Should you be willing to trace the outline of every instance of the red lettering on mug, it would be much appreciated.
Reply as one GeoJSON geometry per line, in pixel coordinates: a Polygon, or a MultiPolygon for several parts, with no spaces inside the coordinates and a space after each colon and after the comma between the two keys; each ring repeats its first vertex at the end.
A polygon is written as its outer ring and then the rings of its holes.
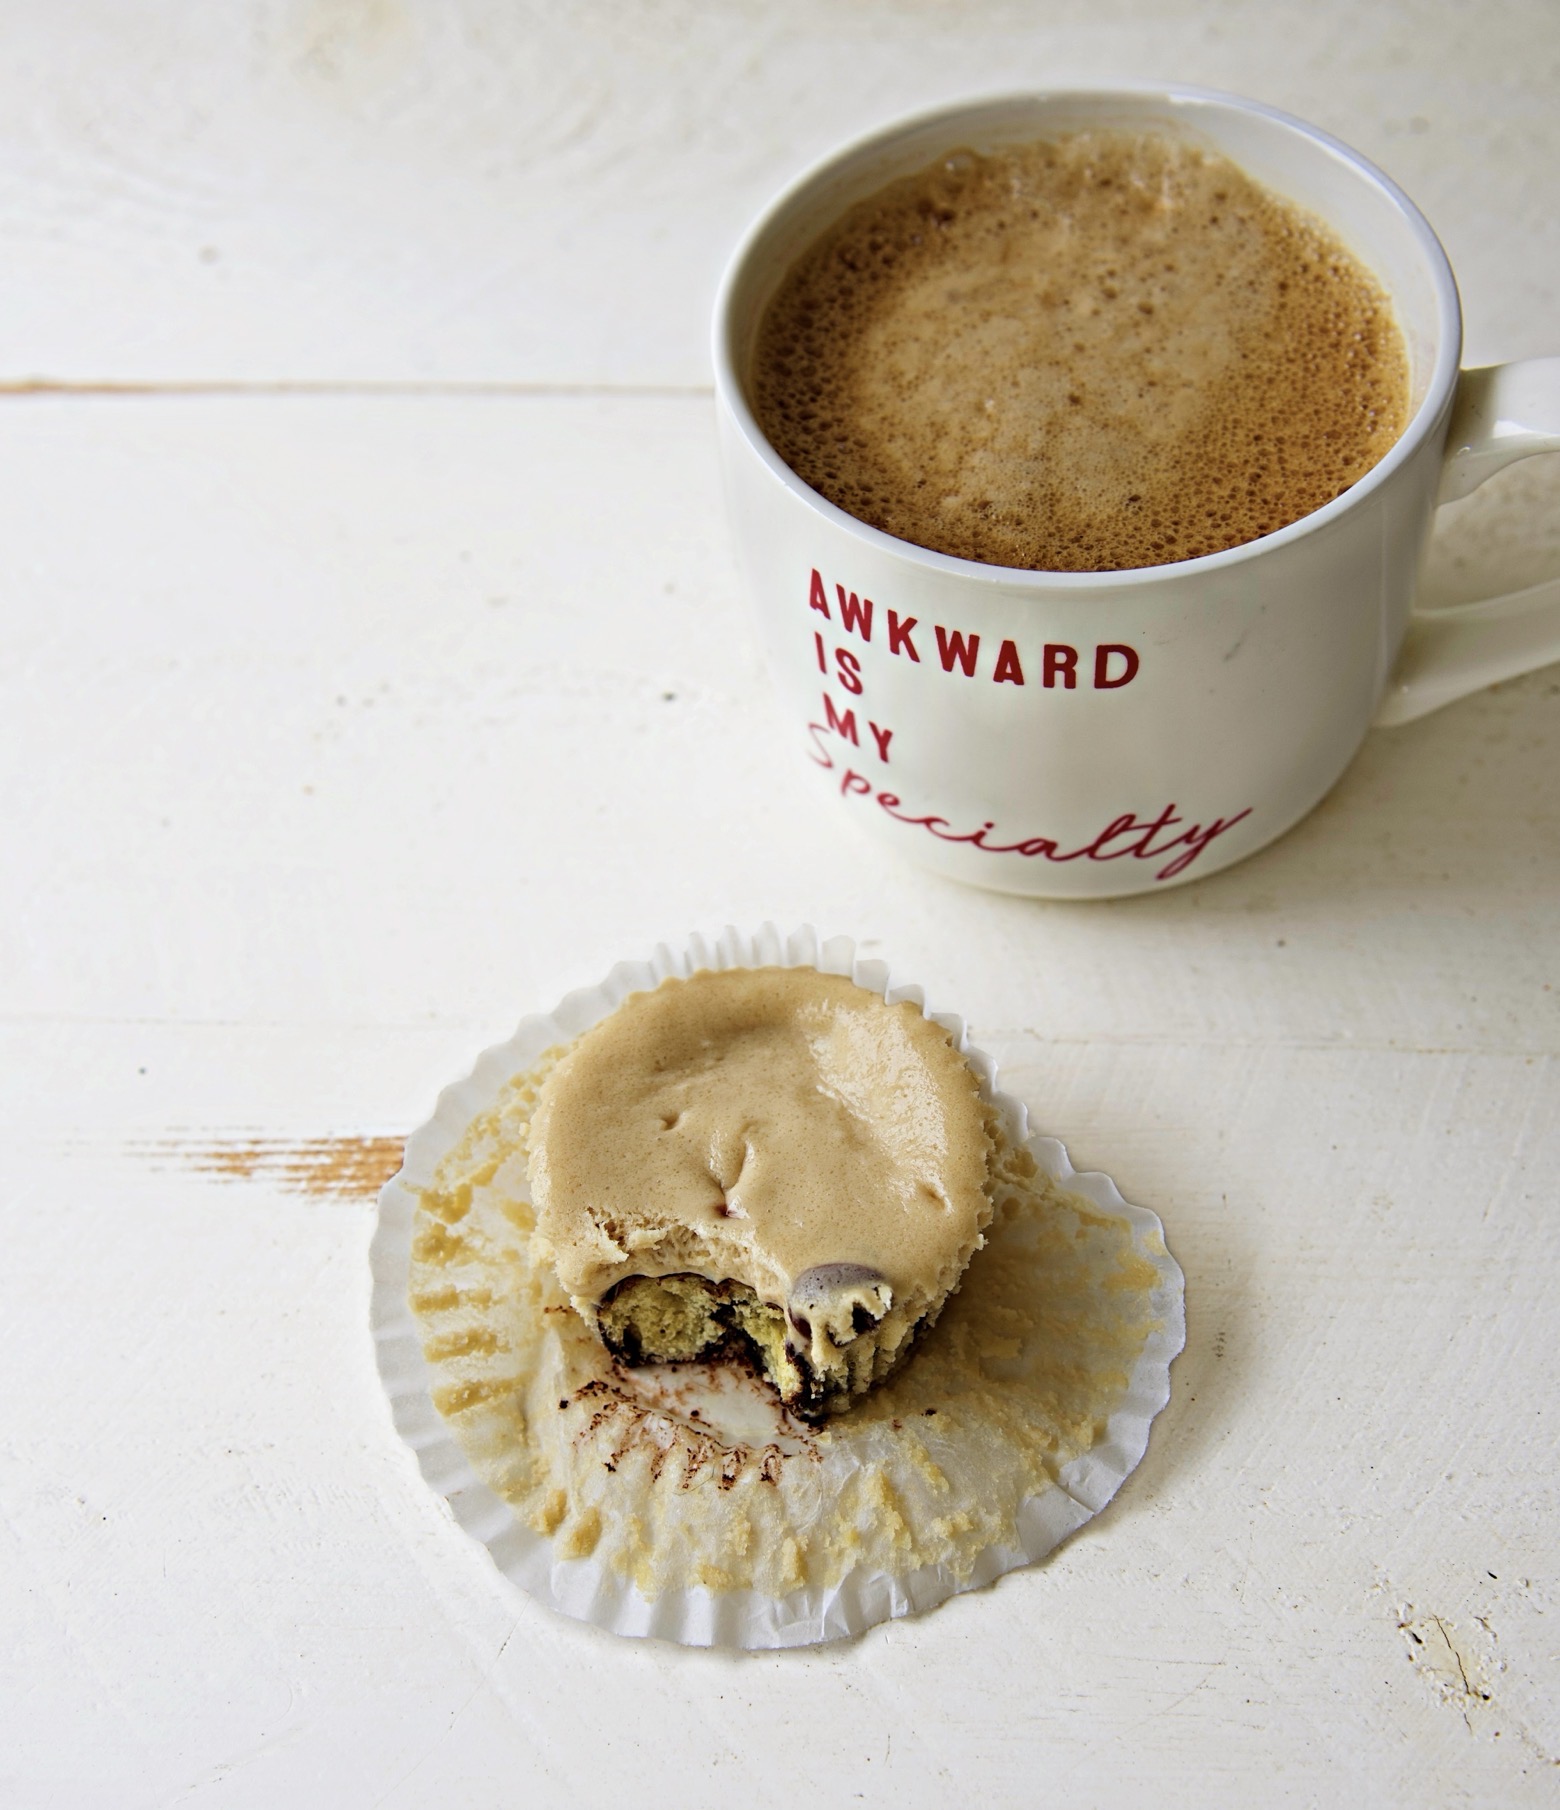
{"type": "Polygon", "coordinates": [[[918,619],[913,617],[901,619],[893,608],[888,608],[889,653],[894,654],[906,653],[912,662],[919,663],[920,657],[911,638],[911,632],[917,624],[918,619]]]}
{"type": "Polygon", "coordinates": [[[837,714],[831,698],[828,693],[824,693],[825,724],[827,728],[859,747],[859,738],[854,711],[847,708],[842,716],[837,714]]]}
{"type": "Polygon", "coordinates": [[[846,591],[842,585],[836,584],[836,591],[840,608],[842,624],[847,631],[855,632],[865,641],[870,642],[874,605],[871,599],[859,599],[856,593],[846,591]]]}
{"type": "Polygon", "coordinates": [[[829,670],[824,642],[821,633],[815,632],[814,637],[817,662],[820,670],[827,678],[829,670]]]}
{"type": "MultiPolygon", "coordinates": [[[[1206,822],[1188,822],[1173,802],[1149,817],[1130,812],[1119,813],[1092,837],[1074,847],[1066,848],[1054,837],[1036,834],[1009,841],[999,840],[996,822],[988,819],[972,830],[958,830],[944,817],[934,813],[916,814],[897,792],[875,789],[867,777],[848,767],[840,780],[840,796],[869,798],[894,821],[924,830],[939,841],[967,846],[988,854],[1007,854],[1061,864],[1082,860],[1101,862],[1127,858],[1161,863],[1153,877],[1159,881],[1175,878],[1188,869],[1213,841],[1251,816],[1252,806],[1206,822]]],[[[809,724],[814,744],[812,759],[827,770],[837,770],[837,763],[819,738],[826,725],[809,724]]],[[[883,734],[879,751],[885,751],[889,733],[883,734]]]]}
{"type": "Polygon", "coordinates": [[[1140,664],[1139,656],[1132,647],[1122,644],[1098,644],[1095,650],[1094,671],[1094,689],[1116,689],[1129,683],[1137,674],[1140,664]],[[1109,675],[1112,656],[1119,656],[1124,664],[1116,676],[1109,675]]]}
{"type": "Polygon", "coordinates": [[[960,631],[948,631],[940,624],[935,624],[934,630],[943,671],[951,673],[956,662],[966,676],[973,677],[980,643],[979,633],[972,633],[967,637],[960,631]]]}
{"type": "Polygon", "coordinates": [[[993,683],[1011,683],[1023,686],[1025,680],[1015,643],[1009,639],[1005,639],[1002,643],[993,674],[993,683]]]}
{"type": "Polygon", "coordinates": [[[814,568],[811,574],[809,601],[809,607],[832,621],[823,581],[818,570],[814,568]]]}
{"type": "Polygon", "coordinates": [[[886,765],[889,761],[888,747],[894,733],[891,729],[883,728],[869,720],[868,726],[876,744],[879,759],[886,765]]]}
{"type": "Polygon", "coordinates": [[[849,649],[837,648],[834,653],[838,681],[842,687],[855,696],[860,696],[864,690],[859,660],[849,649]]]}
{"type": "Polygon", "coordinates": [[[1075,689],[1077,681],[1077,649],[1064,644],[1046,644],[1043,651],[1043,684],[1045,688],[1054,688],[1059,676],[1065,689],[1075,689]]]}

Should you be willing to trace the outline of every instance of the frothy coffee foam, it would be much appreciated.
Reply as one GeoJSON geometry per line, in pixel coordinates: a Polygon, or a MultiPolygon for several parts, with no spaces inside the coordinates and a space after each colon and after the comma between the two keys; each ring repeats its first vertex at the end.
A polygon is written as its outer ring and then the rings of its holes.
{"type": "Polygon", "coordinates": [[[760,327],[750,383],[756,416],[781,457],[809,484],[857,518],[927,548],[988,563],[1042,570],[1115,570],[1181,561],[1251,541],[1317,509],[1362,477],[1395,442],[1409,418],[1407,356],[1388,298],[1372,276],[1320,222],[1271,194],[1221,156],[1160,135],[1091,131],[984,155],[961,151],[861,202],[806,252],[783,282],[760,327]]]}

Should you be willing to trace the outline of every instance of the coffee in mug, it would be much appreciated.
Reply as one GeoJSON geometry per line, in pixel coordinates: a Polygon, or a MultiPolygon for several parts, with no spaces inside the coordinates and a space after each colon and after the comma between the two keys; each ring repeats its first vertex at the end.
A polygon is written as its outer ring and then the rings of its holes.
{"type": "Polygon", "coordinates": [[[1514,459],[1560,447],[1560,358],[1460,371],[1461,317],[1453,274],[1430,226],[1388,177],[1327,134],[1257,103],[1190,89],[1004,95],[960,103],[870,134],[805,174],[751,228],[728,271],[716,310],[716,412],[735,536],[799,765],[854,827],[943,875],[1015,893],[1079,899],[1148,892],[1210,874],[1260,848],[1305,815],[1339,777],[1372,723],[1403,722],[1485,685],[1560,658],[1560,585],[1427,614],[1413,605],[1433,511],[1514,459]]]}
{"type": "Polygon", "coordinates": [[[1319,509],[1367,473],[1398,438],[1410,413],[1408,358],[1389,296],[1325,224],[1262,186],[1221,154],[1159,133],[1087,131],[981,153],[962,147],[856,203],[796,261],[765,313],[752,360],[752,403],[761,428],[793,472],[855,518],[923,548],[999,566],[1056,571],[1109,571],[1186,561],[1255,540],[1319,509]]]}

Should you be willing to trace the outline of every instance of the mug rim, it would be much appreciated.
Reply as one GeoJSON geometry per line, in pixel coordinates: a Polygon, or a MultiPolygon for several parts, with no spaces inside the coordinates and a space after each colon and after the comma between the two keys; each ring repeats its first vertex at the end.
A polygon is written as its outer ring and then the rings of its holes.
{"type": "Polygon", "coordinates": [[[1123,84],[1105,88],[1080,87],[1017,89],[967,97],[899,117],[834,149],[796,175],[751,222],[728,262],[718,290],[713,319],[714,392],[762,464],[792,495],[871,547],[947,575],[997,588],[1068,590],[1154,585],[1222,570],[1307,537],[1364,503],[1418,452],[1449,403],[1461,368],[1461,307],[1455,277],[1443,246],[1425,216],[1400,186],[1362,153],[1315,125],[1262,102],[1219,90],[1188,85],[1123,84]],[[760,244],[781,217],[812,189],[878,149],[942,122],[1023,104],[1157,100],[1178,104],[1213,106],[1259,116],[1328,151],[1383,193],[1404,220],[1421,253],[1435,295],[1439,331],[1429,380],[1418,407],[1392,447],[1369,471],[1328,503],[1265,535],[1213,553],[1173,563],[1104,571],[1059,571],[998,565],[938,552],[865,523],[811,487],[782,460],[757,422],[737,373],[732,350],[734,298],[760,244]]]}

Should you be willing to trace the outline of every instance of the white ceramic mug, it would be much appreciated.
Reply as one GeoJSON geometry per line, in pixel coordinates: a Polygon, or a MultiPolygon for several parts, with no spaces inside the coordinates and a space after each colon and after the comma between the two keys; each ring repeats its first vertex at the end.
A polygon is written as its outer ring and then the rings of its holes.
{"type": "Polygon", "coordinates": [[[1448,259],[1424,218],[1384,174],[1326,134],[1258,104],[1196,90],[1030,94],[961,104],[896,125],[844,150],[794,183],[750,230],[724,280],[715,320],[716,397],[729,502],[768,660],[816,781],[866,828],[921,864],[974,883],[1021,894],[1092,899],[1146,891],[1207,875],[1263,847],[1307,813],[1339,778],[1371,725],[1403,723],[1488,684],[1560,659],[1560,586],[1416,616],[1413,594],[1436,503],[1466,494],[1508,461],[1560,446],[1560,357],[1460,372],[1461,312],[1448,259]],[[1096,574],[1034,572],[989,566],[921,549],[855,520],[797,478],[766,441],[747,402],[746,374],[758,322],[780,279],[805,246],[858,199],[962,146],[980,151],[1087,127],[1163,130],[1219,150],[1264,184],[1328,222],[1392,294],[1410,355],[1413,411],[1404,435],[1372,471],[1324,508],[1251,543],[1179,564],[1096,574]]]}

